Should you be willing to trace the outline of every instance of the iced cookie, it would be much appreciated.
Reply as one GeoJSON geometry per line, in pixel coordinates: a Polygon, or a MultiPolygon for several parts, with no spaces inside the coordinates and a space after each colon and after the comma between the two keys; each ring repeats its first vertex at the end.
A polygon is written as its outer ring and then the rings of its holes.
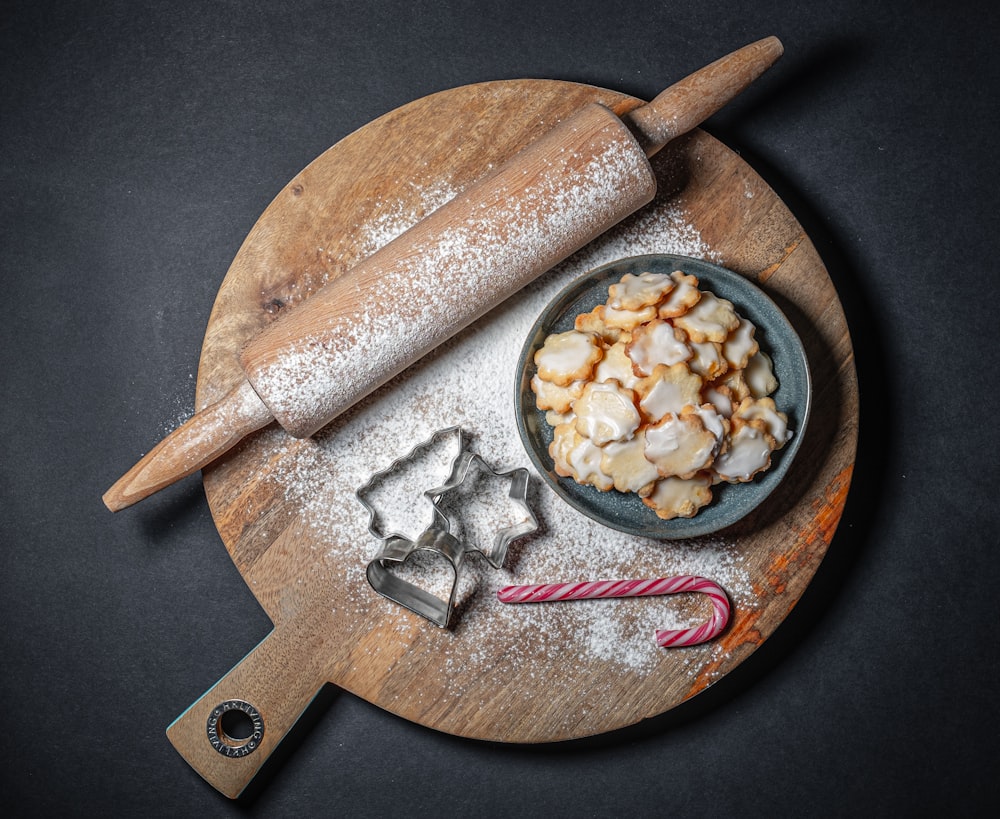
{"type": "Polygon", "coordinates": [[[768,434],[762,425],[755,425],[741,418],[734,416],[726,450],[715,459],[712,470],[724,480],[733,483],[749,482],[755,475],[769,467],[771,454],[777,446],[774,438],[768,434]]]}
{"type": "Polygon", "coordinates": [[[774,401],[768,397],[758,399],[748,398],[743,400],[733,414],[733,419],[742,419],[761,428],[774,439],[777,448],[783,446],[790,438],[786,415],[778,411],[774,401]]]}
{"type": "Polygon", "coordinates": [[[580,332],[589,332],[598,336],[608,344],[612,344],[620,338],[623,332],[620,327],[609,327],[605,319],[605,313],[606,305],[597,305],[591,312],[579,314],[575,319],[574,328],[580,332]]]}
{"type": "Polygon", "coordinates": [[[623,308],[619,309],[606,305],[603,312],[603,318],[607,327],[624,331],[629,331],[657,317],[657,307],[649,306],[634,310],[623,308]]]}
{"type": "Polygon", "coordinates": [[[688,345],[692,351],[693,355],[687,362],[691,370],[701,376],[707,381],[715,380],[725,374],[729,368],[729,364],[723,353],[723,345],[716,342],[703,342],[699,343],[688,341],[688,345]]]}
{"type": "Polygon", "coordinates": [[[768,396],[777,389],[778,383],[773,371],[773,366],[770,357],[762,351],[758,350],[748,361],[743,373],[750,395],[757,398],[768,396]]]}
{"type": "Polygon", "coordinates": [[[711,478],[703,473],[688,479],[672,477],[664,478],[656,483],[652,492],[643,499],[644,504],[651,508],[659,518],[666,520],[682,517],[688,518],[692,517],[712,500],[711,478]]]}
{"type": "Polygon", "coordinates": [[[595,366],[604,353],[595,334],[573,330],[548,336],[543,345],[535,354],[534,359],[538,376],[541,380],[563,386],[589,378],[595,366]]]}
{"type": "Polygon", "coordinates": [[[740,322],[732,303],[716,296],[710,292],[702,291],[700,300],[689,310],[673,319],[674,324],[684,330],[693,342],[711,341],[721,343],[725,342],[730,332],[736,329],[740,322]]]}
{"type": "Polygon", "coordinates": [[[593,380],[598,382],[615,380],[624,387],[633,388],[640,378],[634,373],[632,361],[626,354],[627,342],[619,340],[606,350],[593,375],[593,380]]]}
{"type": "Polygon", "coordinates": [[[686,343],[686,336],[667,321],[656,319],[635,328],[632,333],[631,340],[625,347],[626,353],[632,362],[635,373],[642,376],[649,376],[659,364],[671,365],[689,360],[693,354],[691,349],[686,343]]]}
{"type": "Polygon", "coordinates": [[[686,408],[694,408],[702,403],[701,391],[703,383],[701,377],[691,371],[685,363],[679,363],[672,366],[657,365],[652,374],[638,381],[635,386],[635,391],[639,398],[639,407],[645,419],[651,423],[659,422],[667,413],[679,414],[686,408]]]}
{"type": "Polygon", "coordinates": [[[656,305],[671,291],[675,288],[675,282],[669,275],[650,272],[645,272],[637,276],[629,273],[624,275],[618,283],[610,286],[607,304],[614,309],[637,310],[647,307],[656,305]]]}
{"type": "Polygon", "coordinates": [[[612,380],[605,382],[587,382],[580,396],[573,404],[573,410],[576,416],[575,427],[577,431],[598,446],[602,446],[613,441],[625,441],[632,437],[641,422],[641,418],[635,403],[635,393],[631,390],[623,387],[616,381],[612,380]]]}
{"type": "Polygon", "coordinates": [[[645,457],[654,464],[662,477],[674,476],[687,479],[711,466],[718,448],[718,442],[714,434],[706,429],[698,415],[692,412],[686,412],[679,415],[668,414],[660,421],[646,428],[646,440],[645,457]]]}
{"type": "Polygon", "coordinates": [[[745,378],[744,370],[730,370],[720,379],[713,382],[713,386],[721,388],[723,387],[727,390],[734,407],[746,398],[750,396],[750,390],[745,378]]]}
{"type": "Polygon", "coordinates": [[[614,487],[614,481],[601,471],[602,450],[587,438],[579,434],[573,424],[562,424],[554,428],[554,438],[549,447],[549,453],[553,460],[555,472],[564,477],[570,477],[579,484],[592,485],[603,491],[607,491],[614,487]]]}
{"type": "Polygon", "coordinates": [[[536,397],[536,407],[541,410],[553,410],[559,413],[566,413],[571,410],[573,402],[581,394],[585,381],[575,381],[564,387],[549,381],[545,381],[536,375],[531,378],[530,386],[536,397]]]}
{"type": "Polygon", "coordinates": [[[733,369],[741,369],[745,368],[750,357],[758,351],[759,345],[754,337],[756,328],[752,323],[745,319],[740,319],[736,328],[731,331],[722,345],[722,352],[725,359],[733,369]]]}
{"type": "Polygon", "coordinates": [[[684,314],[699,302],[702,294],[698,287],[698,281],[696,277],[679,271],[675,271],[670,274],[675,286],[668,296],[658,307],[658,316],[663,319],[673,318],[684,314]]]}
{"type": "Polygon", "coordinates": [[[639,430],[630,440],[623,442],[612,442],[602,448],[601,471],[612,478],[615,489],[621,492],[633,492],[643,497],[649,494],[659,476],[658,470],[645,456],[645,430],[639,430]]]}

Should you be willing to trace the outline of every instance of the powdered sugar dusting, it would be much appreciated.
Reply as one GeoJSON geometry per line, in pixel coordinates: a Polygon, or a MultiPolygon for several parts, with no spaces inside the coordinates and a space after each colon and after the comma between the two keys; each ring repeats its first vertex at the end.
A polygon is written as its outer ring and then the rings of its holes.
{"type": "Polygon", "coordinates": [[[411,226],[418,219],[439,209],[453,199],[457,192],[445,184],[430,188],[425,188],[418,191],[421,203],[419,213],[412,212],[397,200],[379,199],[375,214],[359,227],[359,231],[355,239],[358,248],[357,253],[358,258],[366,258],[395,239],[411,226]]]}
{"type": "MultiPolygon", "coordinates": [[[[656,252],[715,259],[678,206],[658,201],[584,248],[342,415],[313,438],[297,441],[277,429],[263,432],[263,445],[271,458],[271,474],[320,543],[327,543],[324,563],[340,572],[336,604],[348,616],[361,616],[377,597],[365,580],[365,568],[380,544],[368,530],[369,514],[349,493],[440,429],[458,424],[468,433],[468,447],[499,472],[529,465],[515,426],[513,407],[520,349],[539,312],[564,286],[590,269],[625,256],[656,252]]],[[[722,538],[664,543],[640,539],[599,526],[567,505],[536,477],[529,486],[529,500],[541,526],[538,532],[512,544],[504,569],[495,570],[477,556],[467,558],[457,595],[452,639],[444,650],[447,684],[458,694],[465,680],[494,674],[497,642],[503,640],[506,673],[541,675],[537,657],[557,655],[569,662],[603,662],[611,673],[646,675],[668,663],[673,674],[696,676],[721,657],[718,642],[667,651],[656,646],[654,631],[693,626],[710,616],[709,602],[680,598],[576,601],[541,605],[507,606],[496,601],[495,592],[502,585],[693,574],[713,579],[727,591],[735,611],[756,605],[753,587],[735,544],[722,538]]],[[[404,479],[382,503],[399,510],[424,502],[412,496],[443,484],[448,476],[447,458],[429,464],[424,481],[404,479]]],[[[407,564],[404,577],[446,599],[451,580],[444,562],[431,559],[407,564]]],[[[403,643],[417,631],[436,628],[387,600],[378,600],[403,643]]],[[[392,233],[395,226],[384,220],[371,228],[380,237],[392,233]]],[[[428,191],[429,200],[445,201],[448,191],[428,191]]],[[[424,517],[406,530],[410,537],[424,525],[424,517]]],[[[402,231],[413,214],[399,213],[402,231]]]]}

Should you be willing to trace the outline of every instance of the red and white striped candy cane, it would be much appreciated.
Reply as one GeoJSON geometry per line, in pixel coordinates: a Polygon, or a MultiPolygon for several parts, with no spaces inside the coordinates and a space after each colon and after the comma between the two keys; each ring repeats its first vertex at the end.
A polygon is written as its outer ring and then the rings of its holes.
{"type": "Polygon", "coordinates": [[[676,647],[696,645],[713,639],[726,627],[730,616],[730,603],[724,590],[716,583],[706,578],[689,575],[681,575],[664,578],[629,580],[614,580],[506,586],[497,591],[497,598],[504,603],[534,603],[589,599],[601,599],[664,595],[688,592],[706,594],[712,600],[713,610],[711,618],[701,625],[683,629],[665,629],[656,631],[656,643],[662,647],[676,647]]]}

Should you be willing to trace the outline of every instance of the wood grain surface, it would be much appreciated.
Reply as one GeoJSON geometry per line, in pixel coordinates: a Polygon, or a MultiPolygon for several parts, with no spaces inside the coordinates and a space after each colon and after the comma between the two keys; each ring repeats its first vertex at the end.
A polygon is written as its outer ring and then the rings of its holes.
{"type": "MultiPolygon", "coordinates": [[[[232,797],[240,792],[321,687],[331,682],[406,719],[455,735],[508,742],[548,742],[606,732],[663,712],[688,699],[739,665],[776,629],[801,596],[823,558],[840,519],[851,478],[857,440],[858,397],[851,342],[837,293],[811,241],[775,193],[736,154],[700,130],[669,144],[654,160],[660,193],[632,219],[633,228],[661,212],[682,213],[715,261],[757,282],[783,309],[803,340],[812,372],[815,399],[805,442],[785,482],[760,508],[723,534],[751,587],[748,599],[735,607],[731,626],[708,648],[666,652],[637,672],[529,640],[523,632],[498,630],[482,642],[470,626],[481,603],[473,596],[453,628],[439,629],[375,594],[364,582],[365,561],[378,545],[366,536],[366,515],[354,497],[355,484],[326,484],[320,472],[311,477],[337,507],[336,526],[320,526],[307,494],[289,492],[318,443],[293,439],[275,426],[256,433],[203,473],[205,488],[219,534],[242,576],[275,625],[272,633],[167,729],[173,744],[210,783],[232,797]],[[252,703],[261,715],[265,730],[254,752],[231,758],[213,748],[206,734],[206,721],[217,704],[236,699],[252,703]]],[[[241,247],[219,291],[205,337],[198,375],[197,407],[217,401],[243,377],[238,354],[248,338],[375,250],[370,243],[389,212],[412,222],[424,216],[434,190],[460,190],[580,107],[596,100],[623,114],[640,101],[612,91],[558,81],[526,80],[478,84],[445,91],[403,106],[346,137],[297,175],[268,207],[241,247]]],[[[348,464],[366,448],[361,430],[371,402],[358,406],[318,435],[325,453],[340,451],[348,464]]],[[[670,544],[636,544],[636,577],[652,570],[643,557],[670,544]]],[[[537,314],[545,306],[538,289],[517,295],[537,314]]],[[[482,344],[473,325],[454,344],[482,344]]],[[[416,426],[398,432],[403,455],[416,426]]],[[[509,424],[514,427],[513,396],[505,397],[509,424]]],[[[680,602],[697,617],[698,600],[680,602]]],[[[384,397],[398,388],[394,380],[379,391],[384,397]]],[[[449,427],[455,419],[442,416],[436,426],[449,427]]]]}

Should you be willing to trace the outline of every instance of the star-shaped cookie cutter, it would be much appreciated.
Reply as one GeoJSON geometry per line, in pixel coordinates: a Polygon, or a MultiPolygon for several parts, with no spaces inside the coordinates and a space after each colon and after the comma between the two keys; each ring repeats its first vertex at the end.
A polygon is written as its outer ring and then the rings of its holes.
{"type": "Polygon", "coordinates": [[[367,567],[365,575],[375,592],[444,628],[450,622],[463,565],[467,554],[478,551],[494,569],[502,567],[511,542],[537,530],[537,520],[527,501],[528,469],[520,468],[505,472],[496,472],[480,456],[465,449],[463,430],[457,426],[440,430],[382,471],[376,473],[354,493],[369,514],[368,531],[382,543],[367,567]],[[378,525],[378,511],[367,495],[381,480],[398,471],[448,436],[457,436],[458,452],[452,462],[449,476],[445,483],[422,493],[430,502],[433,510],[433,521],[415,540],[393,533],[384,533],[378,525]],[[510,480],[508,498],[524,515],[523,519],[495,531],[490,544],[465,544],[451,533],[456,521],[442,507],[442,502],[469,480],[473,467],[494,478],[510,480]],[[444,557],[453,574],[449,597],[445,600],[416,585],[393,574],[390,567],[402,565],[413,553],[426,550],[444,557]]]}
{"type": "Polygon", "coordinates": [[[450,492],[457,490],[469,479],[471,468],[476,467],[494,478],[511,480],[508,497],[524,514],[524,520],[496,531],[488,548],[481,545],[470,546],[466,550],[479,552],[494,568],[502,568],[510,543],[519,538],[538,530],[537,520],[527,502],[527,494],[529,471],[521,467],[504,473],[494,471],[478,454],[462,450],[455,460],[448,480],[442,486],[424,493],[431,498],[435,516],[435,526],[449,533],[454,522],[442,509],[441,504],[450,492]]]}

